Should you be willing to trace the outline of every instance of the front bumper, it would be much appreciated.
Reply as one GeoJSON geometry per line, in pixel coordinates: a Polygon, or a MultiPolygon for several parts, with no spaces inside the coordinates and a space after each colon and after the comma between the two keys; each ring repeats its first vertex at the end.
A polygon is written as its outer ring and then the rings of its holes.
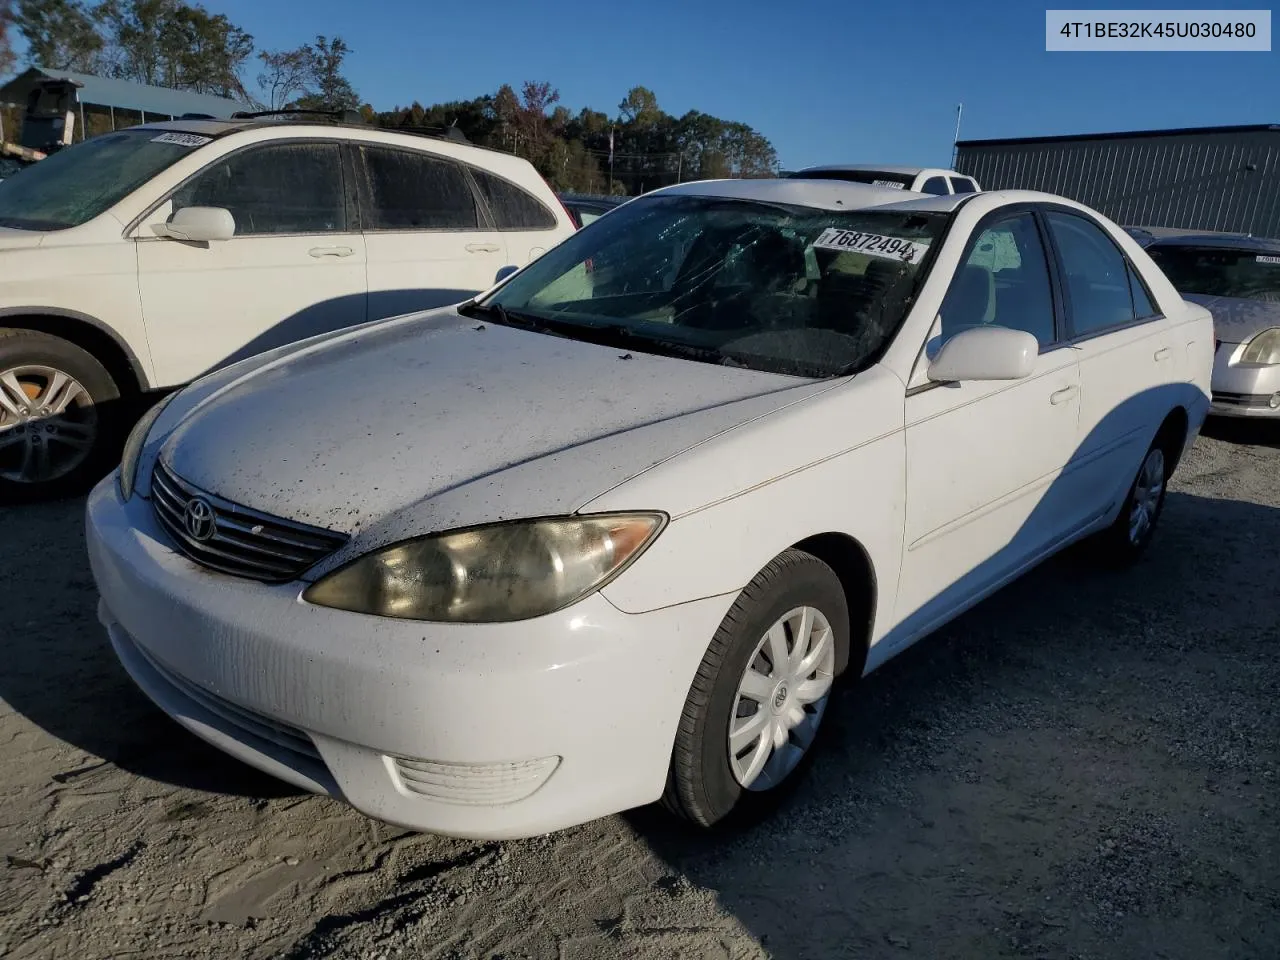
{"type": "Polygon", "coordinates": [[[251,765],[305,789],[338,797],[371,817],[415,829],[467,838],[504,839],[538,835],[653,801],[662,793],[677,723],[697,667],[733,596],[704,599],[644,614],[624,614],[598,594],[554,615],[510,624],[453,625],[397,621],[320,608],[300,601],[300,584],[267,585],[211,572],[172,550],[145,500],[122,502],[110,477],[94,490],[87,504],[87,538],[91,566],[101,594],[100,615],[124,668],[158,705],[193,733],[251,765]]]}
{"type": "Polygon", "coordinates": [[[1244,348],[1243,344],[1219,343],[1215,353],[1212,377],[1212,399],[1211,412],[1214,416],[1280,418],[1280,364],[1241,364],[1238,359],[1244,348]]]}

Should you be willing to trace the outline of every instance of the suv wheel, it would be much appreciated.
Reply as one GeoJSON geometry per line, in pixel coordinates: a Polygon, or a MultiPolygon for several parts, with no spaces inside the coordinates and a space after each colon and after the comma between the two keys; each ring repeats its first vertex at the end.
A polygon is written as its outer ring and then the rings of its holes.
{"type": "Polygon", "coordinates": [[[103,366],[92,355],[66,340],[34,331],[9,329],[0,331],[0,501],[26,500],[80,493],[105,473],[117,431],[119,388],[103,366]]]}

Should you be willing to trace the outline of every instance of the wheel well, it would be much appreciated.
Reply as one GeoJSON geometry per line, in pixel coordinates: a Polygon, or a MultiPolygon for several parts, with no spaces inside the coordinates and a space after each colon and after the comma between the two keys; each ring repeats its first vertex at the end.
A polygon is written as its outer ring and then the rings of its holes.
{"type": "Polygon", "coordinates": [[[840,581],[845,594],[850,616],[850,649],[836,662],[836,673],[843,673],[847,668],[860,676],[864,668],[870,644],[876,608],[877,588],[874,568],[866,551],[858,541],[845,534],[832,532],[812,536],[794,545],[798,549],[813,555],[831,567],[840,581]]]}
{"type": "Polygon", "coordinates": [[[1163,447],[1171,460],[1167,474],[1171,476],[1179,461],[1186,441],[1189,420],[1186,411],[1181,407],[1175,407],[1166,417],[1156,434],[1156,441],[1164,441],[1163,447]]]}
{"type": "Polygon", "coordinates": [[[37,331],[64,339],[87,351],[104,366],[123,395],[141,393],[145,386],[135,361],[114,337],[93,324],[70,316],[38,315],[0,316],[0,327],[37,331]]]}

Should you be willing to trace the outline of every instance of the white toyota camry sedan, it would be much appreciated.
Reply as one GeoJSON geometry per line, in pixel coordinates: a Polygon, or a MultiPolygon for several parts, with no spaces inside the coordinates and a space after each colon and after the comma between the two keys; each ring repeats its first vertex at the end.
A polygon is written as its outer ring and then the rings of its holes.
{"type": "Polygon", "coordinates": [[[190,384],[136,426],[119,470],[96,487],[87,505],[88,542],[104,626],[122,663],[145,693],[190,731],[251,765],[388,822],[461,837],[508,838],[539,834],[654,801],[710,826],[803,771],[834,686],[868,672],[1064,546],[1090,535],[1100,560],[1132,561],[1148,544],[1164,504],[1166,482],[1205,418],[1214,341],[1209,312],[1183,300],[1127,232],[1085,207],[1051,195],[1017,192],[932,196],[853,183],[780,179],[689,183],[633,199],[469,303],[365,325],[243,361],[190,384]]]}

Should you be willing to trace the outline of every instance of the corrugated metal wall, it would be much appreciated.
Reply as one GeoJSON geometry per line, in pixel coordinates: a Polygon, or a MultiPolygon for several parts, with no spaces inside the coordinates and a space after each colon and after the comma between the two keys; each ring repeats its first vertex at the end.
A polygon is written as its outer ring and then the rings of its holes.
{"type": "Polygon", "coordinates": [[[1122,225],[1159,226],[1179,229],[1251,233],[1257,236],[1280,237],[1280,128],[1245,131],[1136,135],[1125,138],[1002,142],[962,142],[958,147],[957,170],[976,178],[984,189],[1034,189],[1069,197],[1094,208],[1122,225]]]}

